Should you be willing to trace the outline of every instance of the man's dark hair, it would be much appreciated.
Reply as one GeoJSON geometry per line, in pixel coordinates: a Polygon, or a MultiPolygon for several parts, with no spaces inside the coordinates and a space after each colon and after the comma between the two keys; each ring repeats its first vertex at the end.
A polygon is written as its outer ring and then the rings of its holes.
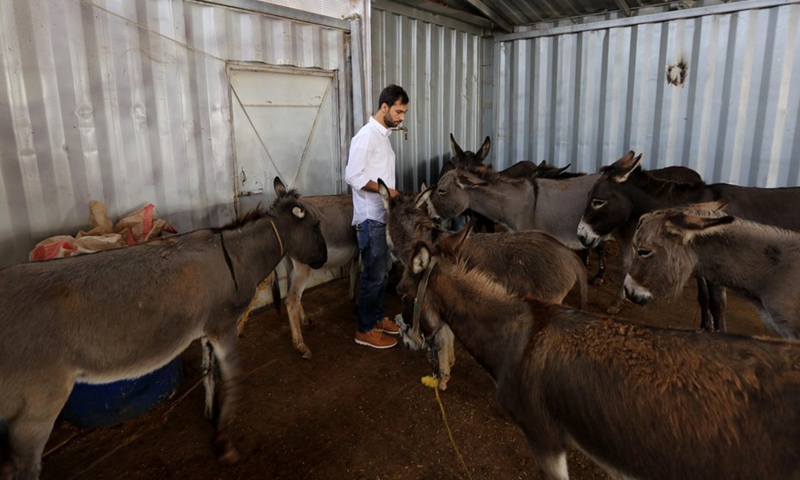
{"type": "Polygon", "coordinates": [[[380,94],[379,99],[378,108],[380,109],[383,104],[386,103],[388,107],[392,107],[399,99],[401,104],[406,105],[409,103],[409,97],[403,88],[397,85],[393,84],[384,88],[380,94]]]}

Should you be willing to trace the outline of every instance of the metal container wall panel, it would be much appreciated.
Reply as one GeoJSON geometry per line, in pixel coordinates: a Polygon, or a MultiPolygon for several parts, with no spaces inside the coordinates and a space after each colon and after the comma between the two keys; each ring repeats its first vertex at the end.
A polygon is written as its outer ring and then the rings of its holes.
{"type": "MultiPolygon", "coordinates": [[[[450,156],[449,134],[453,133],[457,141],[465,149],[477,149],[485,136],[480,121],[480,106],[481,39],[479,35],[376,9],[372,13],[372,73],[373,101],[377,102],[380,91],[388,84],[395,83],[404,87],[410,98],[409,110],[403,125],[408,129],[407,140],[401,132],[393,132],[392,141],[397,157],[397,188],[417,191],[424,180],[429,185],[436,180],[443,164],[450,156]]],[[[373,114],[377,104],[370,109],[373,114]]]]}
{"type": "Polygon", "coordinates": [[[234,215],[234,165],[229,88],[225,61],[250,61],[328,69],[346,68],[346,48],[341,30],[231,9],[175,0],[152,0],[131,2],[123,0],[87,1],[12,0],[0,2],[0,216],[0,266],[24,260],[37,241],[55,234],[72,234],[87,227],[90,200],[103,201],[114,220],[149,203],[155,203],[158,215],[174,224],[180,231],[223,224],[234,215]]]}
{"type": "Polygon", "coordinates": [[[610,163],[631,149],[644,152],[644,164],[648,169],[680,164],[696,169],[707,182],[724,182],[750,186],[773,187],[800,185],[800,3],[782,6],[668,21],[501,42],[496,45],[495,124],[498,140],[495,150],[496,166],[501,169],[520,160],[545,160],[560,165],[572,164],[573,170],[591,172],[610,163]],[[677,86],[667,82],[667,68],[683,62],[687,67],[685,81],[677,86]]]}

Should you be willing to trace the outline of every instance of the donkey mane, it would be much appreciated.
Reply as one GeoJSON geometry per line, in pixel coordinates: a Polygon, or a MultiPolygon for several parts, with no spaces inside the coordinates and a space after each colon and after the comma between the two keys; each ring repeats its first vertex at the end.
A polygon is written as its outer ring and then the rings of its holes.
{"type": "Polygon", "coordinates": [[[296,188],[293,188],[286,191],[285,195],[278,195],[270,206],[268,210],[269,211],[273,210],[277,205],[285,199],[290,197],[294,199],[294,200],[298,200],[301,196],[299,192],[298,192],[296,188]]]}
{"type": "MultiPolygon", "coordinates": [[[[721,230],[712,230],[708,232],[701,232],[696,235],[701,236],[708,236],[719,235],[732,228],[742,227],[760,235],[777,240],[796,242],[800,241],[800,235],[798,232],[771,225],[764,224],[739,217],[735,217],[735,221],[729,225],[720,226],[721,230]]],[[[729,215],[725,210],[724,204],[720,202],[710,202],[712,203],[695,204],[665,209],[647,215],[654,216],[658,215],[664,219],[668,219],[676,215],[693,215],[711,218],[721,218],[729,215]]]]}
{"type": "Polygon", "coordinates": [[[211,229],[216,232],[227,230],[231,230],[243,227],[249,223],[253,222],[262,218],[270,216],[269,212],[273,210],[279,203],[290,197],[296,200],[299,199],[300,195],[296,189],[291,189],[284,195],[277,196],[268,209],[263,208],[260,204],[244,214],[232,220],[221,228],[211,229]]]}
{"type": "Polygon", "coordinates": [[[535,180],[536,179],[518,178],[513,178],[505,176],[491,168],[491,166],[475,166],[471,167],[460,167],[467,171],[492,184],[500,183],[513,184],[524,184],[535,180]]]}
{"type": "MultiPolygon", "coordinates": [[[[668,179],[657,178],[648,171],[638,167],[630,176],[628,182],[633,181],[638,188],[650,192],[652,196],[669,198],[681,195],[685,193],[702,192],[706,185],[704,181],[692,182],[684,182],[668,179]]],[[[617,173],[617,169],[612,165],[601,167],[600,172],[607,178],[617,173]]]]}
{"type": "Polygon", "coordinates": [[[247,224],[262,218],[269,216],[268,211],[259,205],[251,210],[242,215],[235,218],[221,228],[211,229],[216,232],[240,228],[247,224]]]}
{"type": "MultiPolygon", "coordinates": [[[[512,292],[501,282],[494,278],[491,274],[480,268],[480,265],[470,262],[460,254],[438,245],[438,248],[434,247],[438,256],[446,258],[449,264],[447,267],[439,263],[440,267],[455,273],[463,279],[462,287],[469,291],[475,293],[470,298],[477,298],[478,294],[489,297],[491,301],[483,302],[487,306],[497,303],[507,302],[510,296],[521,300],[522,297],[512,292]]],[[[475,307],[469,301],[464,305],[472,305],[470,309],[475,307]]],[[[446,276],[452,276],[451,273],[446,276]]]]}

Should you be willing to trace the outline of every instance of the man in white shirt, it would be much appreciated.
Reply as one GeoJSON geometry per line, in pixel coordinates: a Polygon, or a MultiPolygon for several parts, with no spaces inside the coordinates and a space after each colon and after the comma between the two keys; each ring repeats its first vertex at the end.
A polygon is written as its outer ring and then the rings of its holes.
{"type": "Polygon", "coordinates": [[[345,181],[351,186],[354,210],[352,224],[356,229],[363,267],[358,302],[358,320],[355,340],[357,344],[383,349],[395,346],[398,340],[388,335],[399,335],[399,330],[396,324],[386,316],[383,305],[389,270],[392,266],[391,257],[386,241],[385,210],[379,192],[377,180],[382,178],[393,198],[398,193],[395,189],[395,155],[389,139],[391,128],[396,127],[403,121],[408,108],[409,98],[401,86],[389,85],[380,93],[378,110],[352,139],[349,157],[345,172],[345,181]]]}

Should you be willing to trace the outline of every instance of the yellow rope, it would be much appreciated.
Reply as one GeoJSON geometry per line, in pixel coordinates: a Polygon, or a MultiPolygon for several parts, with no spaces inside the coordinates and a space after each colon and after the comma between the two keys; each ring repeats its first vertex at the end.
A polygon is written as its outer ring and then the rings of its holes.
{"type": "Polygon", "coordinates": [[[426,376],[421,378],[422,384],[426,386],[434,389],[436,398],[440,408],[442,418],[448,434],[451,443],[456,453],[460,463],[464,469],[469,479],[472,480],[471,474],[465,463],[463,458],[456,444],[446,418],[444,407],[440,397],[438,385],[438,379],[431,376],[426,376]]]}

